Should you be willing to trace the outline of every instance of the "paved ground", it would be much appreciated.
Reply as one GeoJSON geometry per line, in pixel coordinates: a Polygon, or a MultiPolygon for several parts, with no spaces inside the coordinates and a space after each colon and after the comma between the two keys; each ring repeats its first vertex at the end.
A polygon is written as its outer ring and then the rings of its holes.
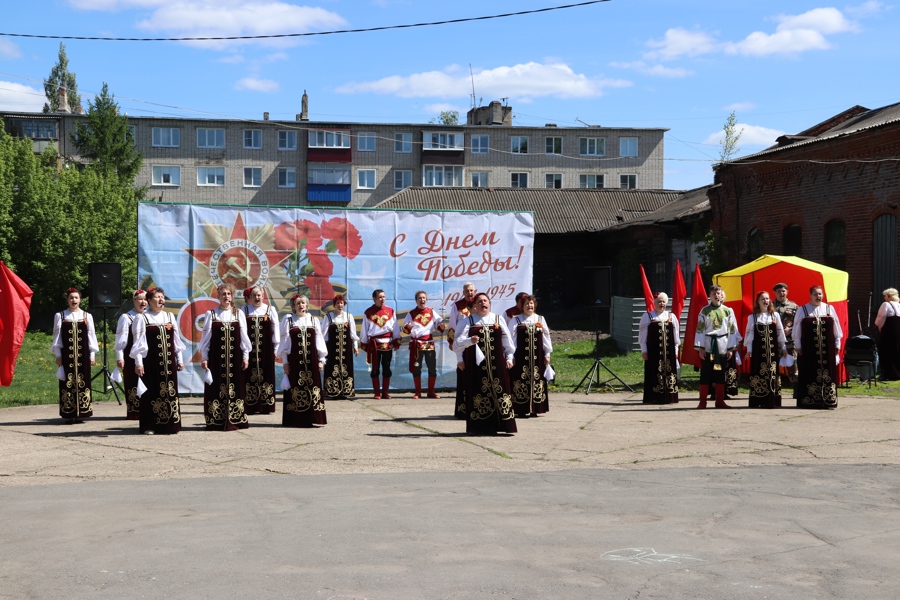
{"type": "Polygon", "coordinates": [[[630,394],[553,394],[549,415],[519,422],[519,435],[466,437],[463,423],[449,417],[452,400],[416,400],[399,393],[395,399],[328,402],[328,426],[314,430],[281,429],[279,416],[253,417],[248,431],[204,432],[199,399],[184,401],[185,430],[175,436],[140,436],[116,403],[96,403],[95,417],[80,425],[62,425],[53,406],[0,409],[0,598],[891,598],[900,597],[896,566],[900,553],[900,433],[900,399],[842,397],[837,411],[751,410],[739,399],[734,410],[693,411],[694,401],[666,407],[644,406],[630,394]]]}

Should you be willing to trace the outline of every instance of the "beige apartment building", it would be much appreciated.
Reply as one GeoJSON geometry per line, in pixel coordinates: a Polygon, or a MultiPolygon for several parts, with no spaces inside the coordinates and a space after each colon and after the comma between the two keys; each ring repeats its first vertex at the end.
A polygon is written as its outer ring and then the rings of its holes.
{"type": "MultiPolygon", "coordinates": [[[[552,123],[542,127],[512,126],[512,109],[497,102],[468,111],[466,125],[309,122],[305,94],[302,113],[293,121],[270,121],[267,112],[260,121],[140,117],[129,117],[136,146],[145,159],[135,184],[148,187],[147,198],[168,202],[297,206],[374,206],[408,186],[520,188],[602,188],[663,189],[664,128],[558,127],[552,123]]],[[[69,138],[82,114],[9,113],[1,116],[10,135],[34,139],[36,152],[51,144],[65,159],[78,160],[69,138]]]]}

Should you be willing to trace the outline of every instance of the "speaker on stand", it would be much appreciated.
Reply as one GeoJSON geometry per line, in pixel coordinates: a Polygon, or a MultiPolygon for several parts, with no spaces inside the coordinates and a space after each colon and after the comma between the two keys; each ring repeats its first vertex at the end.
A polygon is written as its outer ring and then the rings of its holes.
{"type": "Polygon", "coordinates": [[[107,333],[108,329],[107,308],[121,308],[122,291],[121,286],[121,264],[112,262],[94,262],[89,264],[90,307],[103,309],[103,325],[102,366],[100,371],[92,377],[91,382],[102,376],[103,389],[92,391],[107,394],[112,391],[119,405],[123,404],[118,393],[117,385],[112,381],[107,359],[107,333]]]}

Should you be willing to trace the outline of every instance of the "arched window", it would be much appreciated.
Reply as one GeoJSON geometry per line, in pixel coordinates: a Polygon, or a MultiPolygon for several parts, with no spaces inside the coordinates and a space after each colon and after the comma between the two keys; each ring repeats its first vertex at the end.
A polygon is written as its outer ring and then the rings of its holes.
{"type": "Polygon", "coordinates": [[[846,270],[845,229],[846,229],[845,222],[839,219],[835,219],[827,223],[825,227],[824,248],[824,262],[828,266],[842,270],[846,270]]]}
{"type": "Polygon", "coordinates": [[[783,255],[788,256],[801,256],[803,247],[802,242],[802,230],[800,225],[793,224],[785,227],[783,231],[783,255]]]}
{"type": "Polygon", "coordinates": [[[764,232],[759,228],[754,228],[749,231],[747,244],[748,250],[748,260],[752,261],[764,254],[764,232]]]}

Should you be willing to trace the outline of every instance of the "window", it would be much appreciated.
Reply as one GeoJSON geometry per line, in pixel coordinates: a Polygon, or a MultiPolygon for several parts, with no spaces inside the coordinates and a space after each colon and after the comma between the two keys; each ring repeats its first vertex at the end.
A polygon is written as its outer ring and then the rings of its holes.
{"type": "Polygon", "coordinates": [[[593,175],[583,174],[579,176],[579,188],[604,188],[605,180],[605,175],[593,175]]]}
{"type": "Polygon", "coordinates": [[[801,256],[802,252],[802,230],[800,225],[787,225],[783,230],[783,254],[787,256],[801,256]]]}
{"type": "Polygon", "coordinates": [[[605,156],[605,138],[580,138],[579,143],[579,151],[580,155],[595,156],[605,156]]]}
{"type": "Polygon", "coordinates": [[[27,120],[22,122],[22,136],[34,139],[57,139],[57,127],[55,121],[43,120],[27,120]]]}
{"type": "Polygon", "coordinates": [[[395,153],[412,153],[412,133],[394,133],[394,149],[395,153]]]}
{"type": "Polygon", "coordinates": [[[511,153],[521,153],[523,154],[528,153],[528,137],[515,136],[511,138],[511,153]]]}
{"type": "Polygon", "coordinates": [[[620,189],[637,189],[636,179],[637,181],[637,175],[631,174],[620,174],[620,189]]]}
{"type": "Polygon", "coordinates": [[[359,169],[357,172],[358,176],[357,185],[357,189],[375,189],[375,179],[376,171],[373,169],[359,169]]]}
{"type": "Polygon", "coordinates": [[[198,167],[197,172],[198,182],[198,186],[225,186],[225,167],[198,167]]]}
{"type": "Polygon", "coordinates": [[[349,167],[310,167],[308,170],[308,184],[350,185],[350,171],[349,167]]]}
{"type": "Polygon", "coordinates": [[[549,189],[558,189],[562,188],[562,174],[553,174],[549,173],[545,175],[545,187],[549,189]]]}
{"type": "Polygon", "coordinates": [[[360,133],[357,138],[358,142],[357,149],[358,151],[373,152],[375,151],[376,133],[360,133]]]}
{"type": "Polygon", "coordinates": [[[172,186],[176,186],[180,185],[180,166],[152,166],[152,185],[172,186]]]}
{"type": "Polygon", "coordinates": [[[462,150],[464,146],[464,134],[460,133],[451,133],[423,132],[423,150],[462,150]]]}
{"type": "Polygon", "coordinates": [[[260,187],[262,184],[262,171],[261,167],[243,167],[244,182],[243,183],[244,187],[260,187]]]}
{"type": "Polygon", "coordinates": [[[562,137],[547,137],[545,140],[545,154],[562,154],[562,137]]]}
{"type": "Polygon", "coordinates": [[[157,147],[180,147],[180,128],[160,128],[156,127],[152,129],[152,146],[157,147]]]}
{"type": "Polygon", "coordinates": [[[765,246],[764,237],[764,232],[759,228],[752,228],[748,234],[748,260],[751,261],[763,255],[765,246]]]}
{"type": "Polygon", "coordinates": [[[262,149],[262,131],[257,129],[253,130],[244,130],[243,135],[243,147],[247,149],[262,149]]]}
{"type": "Polygon", "coordinates": [[[477,136],[472,136],[471,141],[471,153],[476,154],[487,154],[489,151],[489,136],[485,135],[479,135],[477,136]]]}
{"type": "Polygon", "coordinates": [[[225,129],[217,129],[197,128],[197,148],[225,148],[225,129]]]}
{"type": "MultiPolygon", "coordinates": [[[[129,125],[128,130],[131,137],[131,144],[132,146],[136,146],[136,126],[132,125],[129,125]]],[[[127,137],[126,140],[127,142],[127,137]]]]}
{"type": "Polygon", "coordinates": [[[423,186],[463,186],[463,166],[458,166],[427,165],[423,167],[423,186]]]}
{"type": "Polygon", "coordinates": [[[398,190],[403,189],[412,185],[412,170],[396,170],[394,173],[394,189],[398,190]]]}
{"type": "Polygon", "coordinates": [[[622,137],[620,140],[620,156],[627,157],[638,157],[638,139],[633,137],[622,137]]]}
{"type": "Polygon", "coordinates": [[[297,131],[284,130],[282,131],[278,131],[278,150],[297,150],[297,131]]]}
{"type": "Polygon", "coordinates": [[[337,131],[315,130],[309,130],[309,147],[342,148],[350,148],[350,142],[351,136],[349,131],[337,131]]]}
{"type": "Polygon", "coordinates": [[[488,172],[473,172],[471,177],[472,187],[489,187],[488,182],[488,172]]]}
{"type": "Polygon", "coordinates": [[[844,220],[836,219],[827,223],[825,227],[825,264],[830,267],[842,270],[845,270],[846,262],[845,235],[846,226],[844,220]]]}
{"type": "Polygon", "coordinates": [[[528,173],[520,172],[516,173],[511,173],[511,179],[510,186],[514,188],[528,188],[528,173]]]}
{"type": "Polygon", "coordinates": [[[278,167],[278,188],[296,188],[296,167],[278,167]]]}

